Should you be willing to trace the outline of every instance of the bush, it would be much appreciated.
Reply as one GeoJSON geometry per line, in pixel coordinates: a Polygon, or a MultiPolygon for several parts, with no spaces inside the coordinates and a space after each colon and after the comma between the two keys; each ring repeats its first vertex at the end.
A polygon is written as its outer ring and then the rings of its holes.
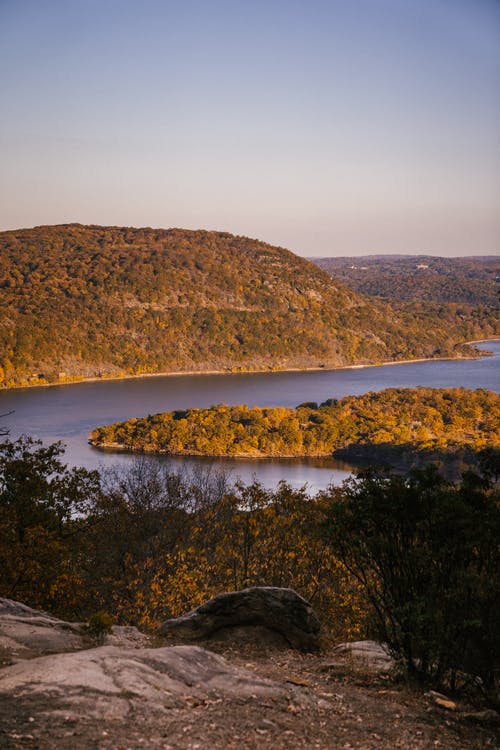
{"type": "Polygon", "coordinates": [[[84,628],[85,632],[89,635],[97,639],[102,640],[106,634],[112,633],[113,619],[106,611],[99,611],[90,617],[84,628]]]}
{"type": "Polygon", "coordinates": [[[372,608],[374,635],[387,643],[394,655],[403,661],[409,674],[419,680],[456,687],[459,674],[464,672],[480,677],[490,696],[494,696],[498,667],[500,644],[497,625],[500,613],[498,548],[500,536],[500,518],[498,497],[487,479],[469,473],[460,486],[450,485],[441,479],[432,466],[413,473],[406,478],[369,471],[346,483],[340,491],[331,490],[334,500],[331,506],[327,528],[331,543],[342,561],[362,585],[372,608]]]}

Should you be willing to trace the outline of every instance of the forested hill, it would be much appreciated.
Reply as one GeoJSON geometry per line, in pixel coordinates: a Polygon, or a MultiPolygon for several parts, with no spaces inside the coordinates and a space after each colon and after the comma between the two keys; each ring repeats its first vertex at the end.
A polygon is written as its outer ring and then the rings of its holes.
{"type": "Polygon", "coordinates": [[[492,326],[481,317],[396,313],[387,303],[370,300],[350,290],[310,262],[287,251],[255,240],[220,232],[123,228],[73,225],[39,227],[0,233],[0,382],[4,386],[166,371],[321,367],[454,354],[456,343],[493,334],[492,326]]]}
{"type": "Polygon", "coordinates": [[[318,258],[314,261],[335,279],[345,284],[359,293],[391,300],[418,300],[433,303],[457,303],[461,304],[498,306],[500,285],[500,258],[493,256],[475,256],[450,258],[421,255],[374,255],[374,256],[318,258]]]}

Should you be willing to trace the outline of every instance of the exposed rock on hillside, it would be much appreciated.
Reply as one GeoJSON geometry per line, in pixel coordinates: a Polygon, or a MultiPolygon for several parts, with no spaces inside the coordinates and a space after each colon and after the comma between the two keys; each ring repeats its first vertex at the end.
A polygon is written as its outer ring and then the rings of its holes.
{"type": "Polygon", "coordinates": [[[226,631],[243,626],[260,626],[279,633],[291,647],[304,651],[313,651],[319,649],[320,624],[310,604],[291,589],[272,587],[254,587],[241,591],[224,593],[205,603],[186,615],[164,622],[159,629],[160,636],[173,635],[188,639],[199,639],[206,638],[222,630],[226,631]]]}
{"type": "Polygon", "coordinates": [[[386,646],[377,642],[368,640],[364,641],[358,641],[339,644],[333,649],[333,660],[325,663],[324,667],[325,671],[331,670],[338,671],[339,667],[343,667],[346,663],[355,668],[363,670],[369,673],[378,674],[388,673],[395,669],[396,665],[395,661],[391,656],[386,646]]]}
{"type": "Polygon", "coordinates": [[[149,712],[162,712],[175,707],[184,706],[187,694],[193,699],[217,698],[221,693],[245,698],[254,695],[273,697],[283,697],[284,689],[271,681],[256,676],[245,670],[232,666],[222,657],[196,646],[175,646],[163,648],[130,650],[111,646],[104,646],[77,652],[41,657],[13,665],[0,671],[0,694],[22,691],[23,695],[51,695],[54,701],[96,718],[121,719],[134,709],[136,702],[147,701],[149,712]]]}
{"type": "MultiPolygon", "coordinates": [[[[0,597],[0,663],[6,663],[48,654],[68,652],[87,648],[93,643],[80,623],[72,623],[61,620],[47,613],[33,609],[21,603],[0,597]]],[[[150,639],[133,626],[113,626],[111,633],[104,637],[105,645],[122,646],[137,648],[149,645],[150,639]]]]}
{"type": "Polygon", "coordinates": [[[79,625],[66,622],[58,619],[49,614],[32,609],[21,603],[8,599],[0,598],[0,657],[4,659],[16,658],[24,658],[44,653],[56,653],[76,650],[84,647],[84,638],[79,625]]]}

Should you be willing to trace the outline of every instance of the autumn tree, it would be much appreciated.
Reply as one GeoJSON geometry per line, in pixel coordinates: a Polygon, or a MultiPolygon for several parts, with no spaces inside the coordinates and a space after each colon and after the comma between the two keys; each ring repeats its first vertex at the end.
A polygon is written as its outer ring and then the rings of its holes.
{"type": "Polygon", "coordinates": [[[69,469],[59,460],[64,448],[58,443],[46,447],[30,438],[22,437],[13,442],[9,441],[0,444],[0,591],[2,596],[18,599],[32,606],[50,609],[62,615],[75,612],[81,594],[77,560],[78,538],[86,511],[100,493],[99,473],[79,468],[69,469]]]}

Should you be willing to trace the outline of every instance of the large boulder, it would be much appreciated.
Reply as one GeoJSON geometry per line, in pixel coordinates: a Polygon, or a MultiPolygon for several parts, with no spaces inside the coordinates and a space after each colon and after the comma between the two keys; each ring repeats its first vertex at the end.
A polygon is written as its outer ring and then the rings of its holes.
{"type": "Polygon", "coordinates": [[[52,653],[76,650],[84,646],[84,639],[79,625],[74,623],[68,623],[42,611],[35,610],[19,602],[10,599],[0,598],[0,655],[5,660],[30,657],[43,653],[52,653]]]}
{"type": "Polygon", "coordinates": [[[173,636],[189,640],[205,639],[228,629],[236,633],[243,627],[252,627],[259,626],[280,634],[288,645],[302,651],[314,651],[319,649],[320,623],[310,603],[291,589],[274,587],[253,587],[241,591],[224,593],[219,595],[183,616],[165,621],[160,627],[158,633],[163,636],[173,636]]]}

